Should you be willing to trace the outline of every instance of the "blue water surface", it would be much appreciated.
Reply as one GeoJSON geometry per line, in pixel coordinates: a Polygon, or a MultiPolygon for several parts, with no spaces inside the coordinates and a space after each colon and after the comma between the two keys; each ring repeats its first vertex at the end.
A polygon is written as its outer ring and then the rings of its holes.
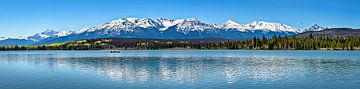
{"type": "Polygon", "coordinates": [[[110,51],[104,50],[102,51],[0,51],[0,89],[360,89],[360,51],[323,51],[325,50],[309,51],[279,50],[274,51],[254,50],[128,50],[117,53],[110,53],[110,51]]]}

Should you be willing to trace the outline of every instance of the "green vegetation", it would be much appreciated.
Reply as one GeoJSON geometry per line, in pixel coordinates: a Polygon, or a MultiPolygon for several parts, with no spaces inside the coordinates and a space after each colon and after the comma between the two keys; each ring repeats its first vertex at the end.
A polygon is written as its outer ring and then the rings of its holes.
{"type": "MultiPolygon", "coordinates": [[[[348,37],[338,37],[334,38],[326,37],[322,37],[314,38],[311,34],[308,38],[304,38],[286,37],[277,37],[275,36],[271,38],[273,39],[267,39],[264,37],[260,39],[261,38],[254,38],[250,40],[239,42],[226,42],[220,45],[220,48],[231,49],[252,49],[273,50],[322,50],[358,50],[360,47],[360,38],[348,37]]],[[[215,47],[219,47],[217,46],[212,46],[215,47]]]]}
{"type": "Polygon", "coordinates": [[[176,40],[154,39],[119,39],[115,38],[105,39],[101,39],[83,40],[65,43],[44,45],[36,46],[6,46],[0,47],[0,50],[92,50],[115,49],[125,49],[123,50],[131,49],[135,50],[144,49],[170,49],[174,48],[193,49],[243,49],[266,50],[360,50],[360,38],[350,37],[337,37],[333,38],[329,37],[320,37],[314,38],[311,34],[309,37],[305,38],[285,37],[275,36],[268,40],[264,35],[262,38],[256,38],[240,41],[229,41],[231,40],[226,41],[209,43],[201,43],[189,40],[176,40]]]}
{"type": "Polygon", "coordinates": [[[91,43],[86,40],[82,40],[78,41],[70,42],[66,43],[52,44],[45,45],[33,46],[4,46],[0,47],[0,50],[91,50],[89,49],[96,50],[107,49],[111,49],[112,47],[108,45],[109,40],[101,40],[93,42],[91,42],[91,43]]]}

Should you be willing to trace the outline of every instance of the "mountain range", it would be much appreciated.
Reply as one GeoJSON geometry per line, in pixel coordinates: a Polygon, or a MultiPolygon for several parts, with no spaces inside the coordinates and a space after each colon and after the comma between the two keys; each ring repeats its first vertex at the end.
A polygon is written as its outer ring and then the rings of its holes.
{"type": "Polygon", "coordinates": [[[320,31],[327,28],[318,25],[314,25],[307,29],[300,29],[290,26],[283,24],[270,22],[260,21],[256,21],[246,24],[240,24],[233,20],[229,20],[222,24],[211,24],[202,22],[196,18],[182,19],[176,19],[178,20],[161,18],[157,19],[141,18],[122,18],[120,19],[114,20],[97,26],[76,31],[62,31],[48,30],[31,36],[18,38],[14,38],[0,37],[0,46],[13,45],[38,45],[55,43],[66,42],[85,39],[108,38],[145,38],[168,39],[184,39],[207,38],[215,38],[238,39],[246,39],[256,37],[261,37],[264,35],[267,37],[271,37],[275,35],[288,36],[311,31],[320,31]]]}
{"type": "Polygon", "coordinates": [[[327,28],[329,29],[318,31],[310,31],[302,33],[295,35],[296,37],[301,38],[309,37],[311,35],[316,38],[321,37],[328,37],[332,38],[339,37],[360,37],[360,29],[344,28],[327,28]]]}

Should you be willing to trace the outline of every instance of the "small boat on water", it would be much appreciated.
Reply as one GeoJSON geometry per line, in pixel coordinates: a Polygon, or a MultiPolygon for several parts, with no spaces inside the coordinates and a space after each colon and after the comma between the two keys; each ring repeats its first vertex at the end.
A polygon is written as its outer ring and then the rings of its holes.
{"type": "Polygon", "coordinates": [[[114,51],[110,51],[110,53],[121,53],[121,51],[116,51],[112,50],[114,51]]]}

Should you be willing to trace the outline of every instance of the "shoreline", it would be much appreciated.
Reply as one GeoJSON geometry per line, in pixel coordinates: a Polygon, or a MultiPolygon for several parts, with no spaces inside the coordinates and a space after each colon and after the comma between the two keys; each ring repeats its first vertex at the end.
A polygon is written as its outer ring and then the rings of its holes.
{"type": "Polygon", "coordinates": [[[309,51],[313,50],[313,51],[317,50],[330,51],[360,51],[360,49],[347,50],[345,49],[328,49],[328,48],[314,49],[316,50],[312,49],[308,50],[300,49],[200,49],[184,48],[168,48],[164,49],[96,49],[80,50],[69,50],[59,49],[59,50],[57,49],[53,50],[55,49],[43,50],[0,50],[1,51],[102,51],[100,50],[109,51],[115,51],[132,50],[262,50],[266,51],[275,50],[280,50],[297,51],[309,51]]]}

